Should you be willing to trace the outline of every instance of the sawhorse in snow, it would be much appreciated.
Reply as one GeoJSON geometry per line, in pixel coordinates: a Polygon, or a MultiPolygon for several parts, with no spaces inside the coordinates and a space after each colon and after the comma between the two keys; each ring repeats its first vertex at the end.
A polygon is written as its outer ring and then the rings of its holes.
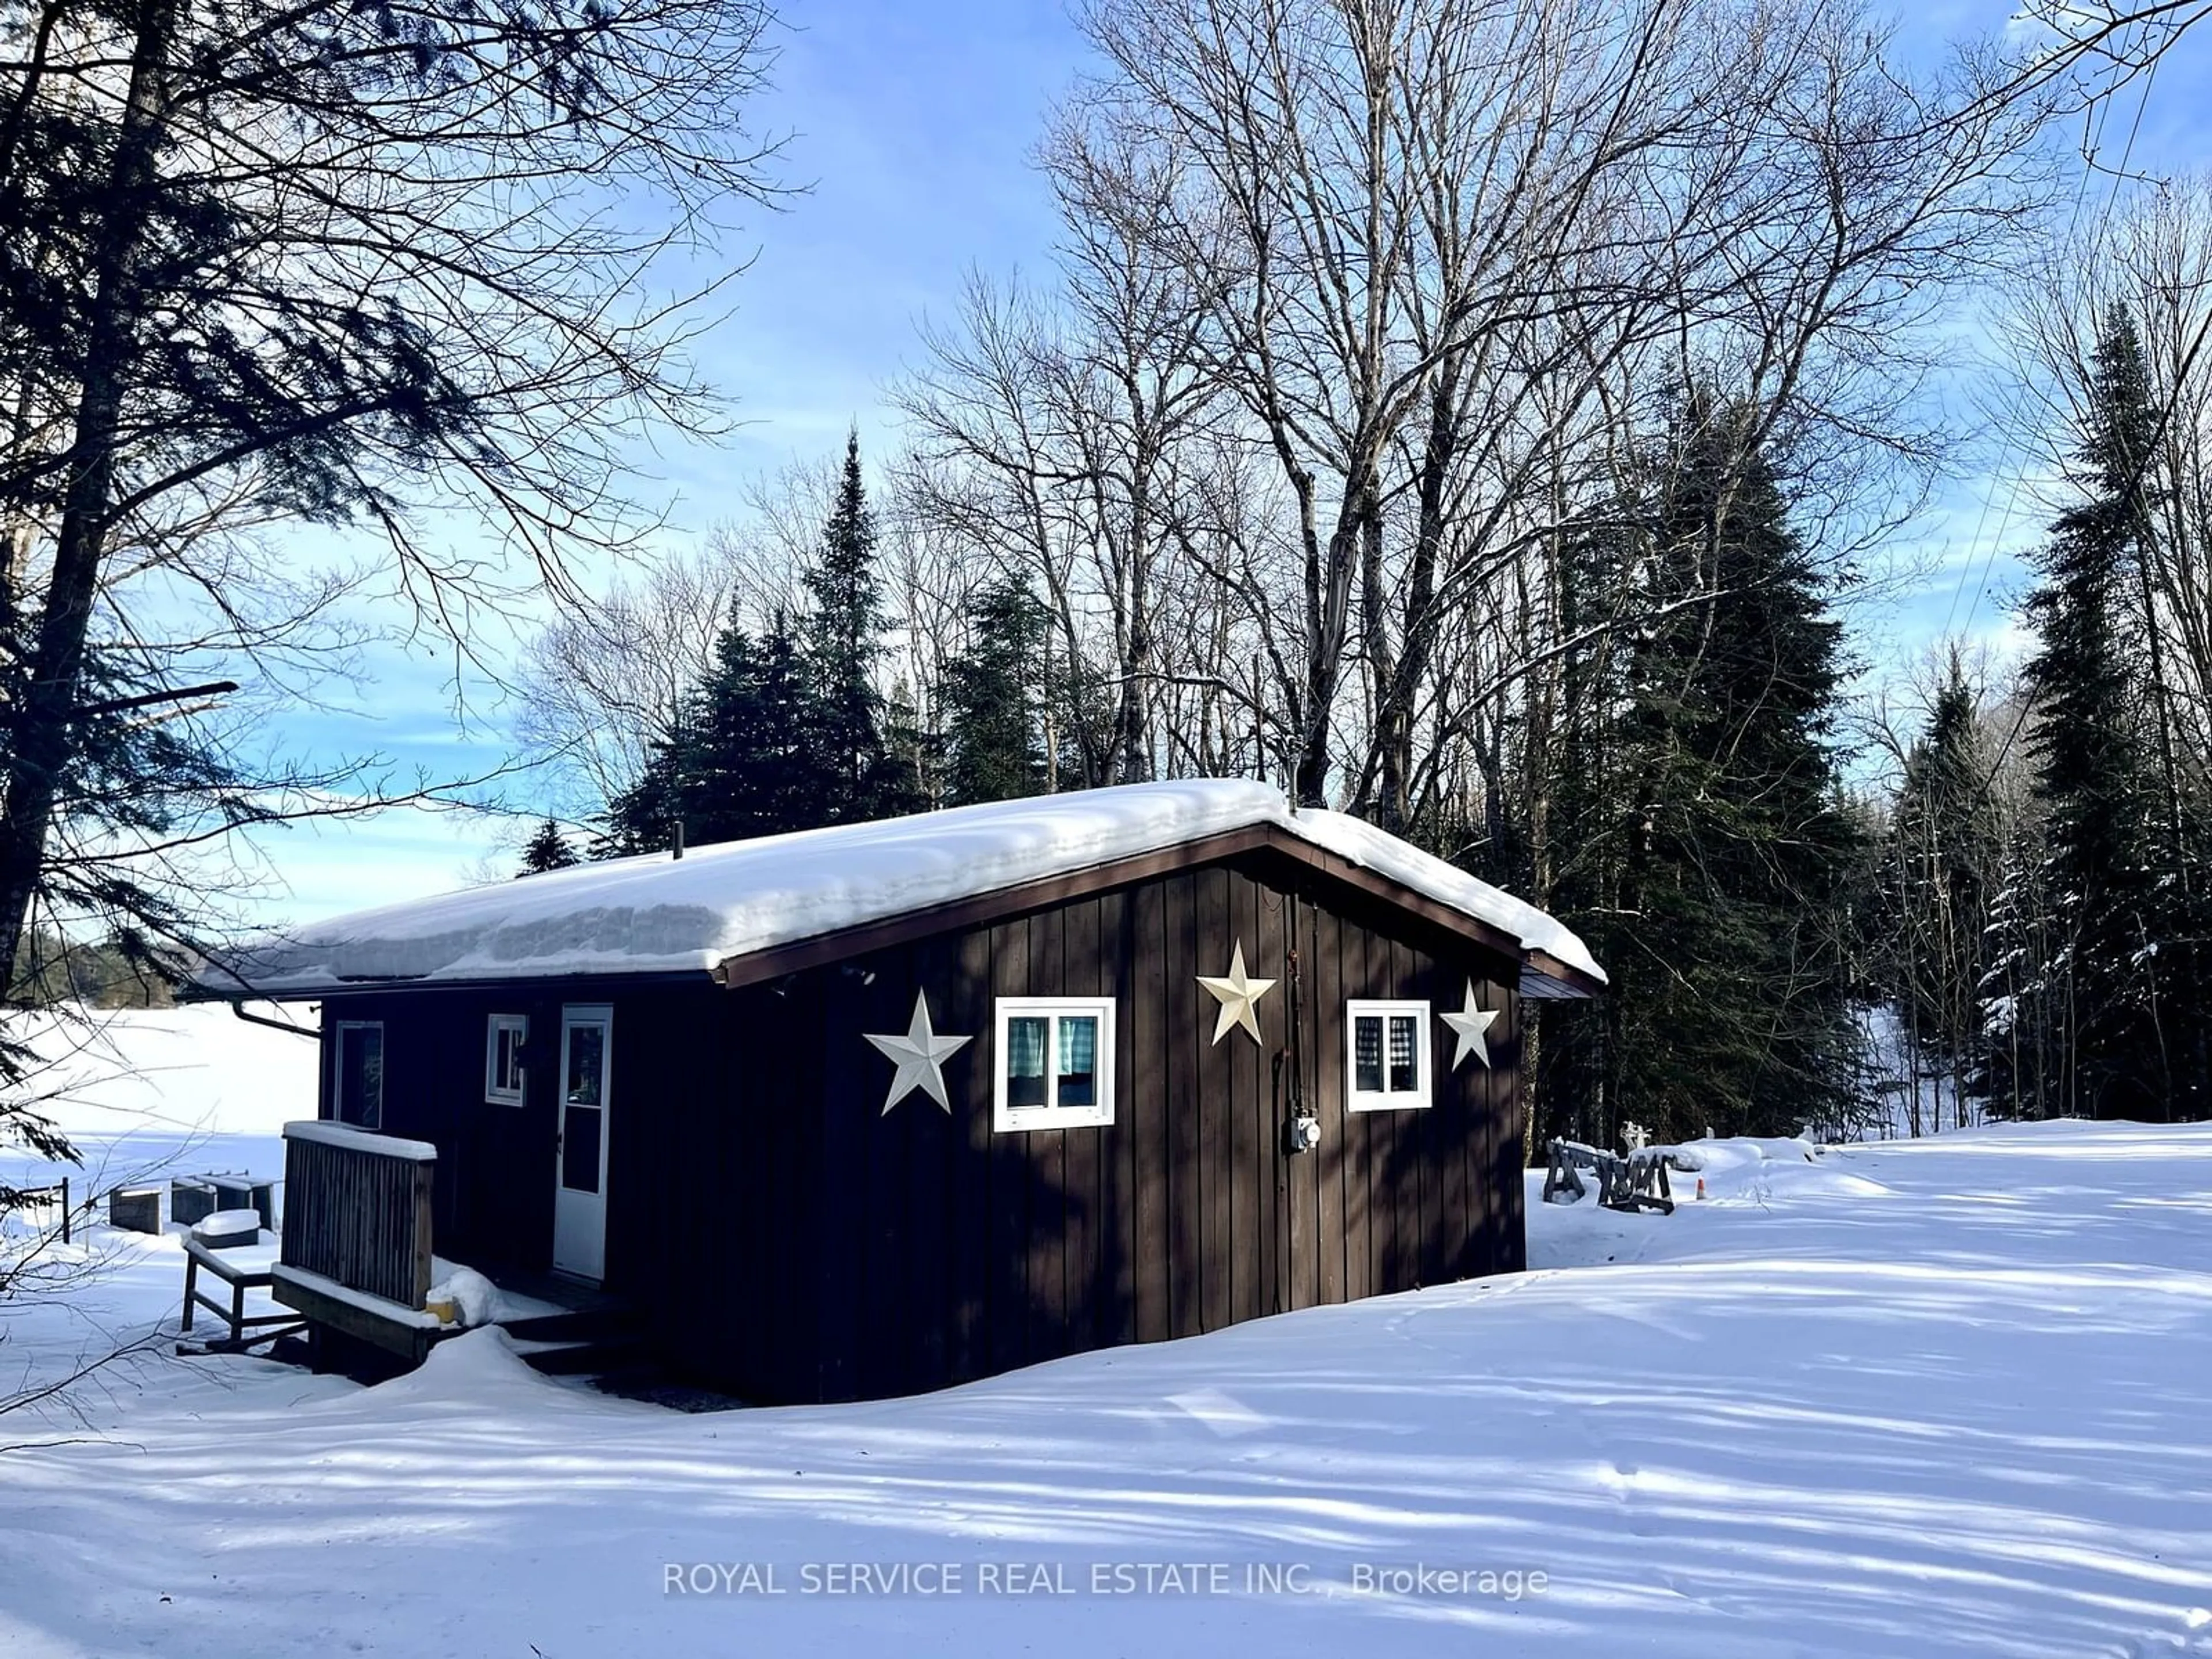
{"type": "Polygon", "coordinates": [[[1670,1215],[1674,1208],[1668,1169],[1693,1172],[1703,1167],[1696,1159],[1672,1147],[1644,1147],[1622,1156],[1577,1142],[1556,1139],[1549,1142],[1550,1164],[1542,1195],[1545,1203],[1561,1201],[1557,1195],[1565,1192],[1570,1203],[1587,1193],[1580,1172],[1587,1170],[1597,1176],[1600,1206],[1622,1211],[1653,1210],[1670,1215]]]}

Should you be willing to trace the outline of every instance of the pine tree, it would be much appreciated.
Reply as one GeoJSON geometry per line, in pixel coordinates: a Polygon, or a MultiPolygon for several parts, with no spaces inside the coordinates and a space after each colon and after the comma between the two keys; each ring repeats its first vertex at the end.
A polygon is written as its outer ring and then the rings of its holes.
{"type": "Polygon", "coordinates": [[[517,873],[523,878],[574,866],[581,860],[554,818],[547,817],[541,823],[522,852],[522,869],[517,873]]]}
{"type": "Polygon", "coordinates": [[[1986,1071],[1979,988],[1987,973],[1990,907],[2000,852],[1999,828],[1978,741],[1976,700],[1955,649],[1923,733],[1908,752],[1893,809],[1875,935],[1886,944],[1887,959],[1880,971],[1883,988],[1896,1003],[1917,1085],[1921,1076],[1948,1078],[1954,1123],[1963,1127],[1969,1079],[1986,1071]]]}
{"type": "Polygon", "coordinates": [[[810,829],[830,822],[836,777],[817,746],[823,714],[802,658],[801,642],[787,616],[779,609],[757,641],[733,625],[719,640],[714,667],[696,696],[688,726],[689,777],[684,799],[688,837],[701,844],[810,829]]]}
{"type": "Polygon", "coordinates": [[[2154,791],[2148,769],[2143,696],[2137,680],[2142,644],[2129,609],[2146,517],[2147,471],[2159,427],[2140,339],[2124,307],[2109,313],[2091,364],[2090,394],[2072,480],[2082,498],[2059,516],[2038,561],[2041,578],[2026,607],[2039,642],[2024,675],[2035,712],[2028,742],[2037,798],[2045,812],[2045,872],[2054,945],[2031,983],[2047,1005],[2031,1015],[2057,1035],[2054,1109],[2064,1115],[2166,1117],[2174,1094],[2158,1018],[2156,898],[2147,872],[2154,791]]]}
{"type": "Polygon", "coordinates": [[[818,555],[804,578],[812,605],[804,632],[805,659],[813,681],[816,731],[813,751],[823,776],[823,823],[869,820],[911,810],[918,804],[918,788],[909,758],[886,740],[887,709],[874,682],[885,622],[875,565],[876,526],[866,500],[856,432],[848,440],[836,505],[825,526],[818,555]]]}
{"type": "MultiPolygon", "coordinates": [[[[1571,644],[1563,656],[1545,839],[1553,858],[1546,903],[1557,914],[1576,918],[1595,946],[1617,931],[1620,876],[1631,814],[1621,812],[1620,732],[1628,703],[1626,669],[1633,643],[1630,635],[1609,625],[1627,598],[1638,537],[1629,529],[1610,526],[1569,539],[1559,562],[1560,630],[1571,644]]],[[[1624,1026],[1617,995],[1586,1005],[1540,1004],[1534,1140],[1559,1136],[1598,1145],[1613,1141],[1618,1131],[1613,1059],[1624,1026]]],[[[1510,889],[1516,873],[1501,862],[1481,872],[1510,889]]],[[[1628,502],[1610,516],[1632,522],[1637,508],[1628,502]]]]}
{"type": "Polygon", "coordinates": [[[1985,969],[1978,989],[1981,1063],[1968,1073],[1965,1084],[1970,1097],[1980,1100],[1990,1117],[2039,1119],[2057,1114],[2051,1087],[2060,1075],[2060,1042],[2048,1019],[2057,1000],[2047,994],[2046,969],[2051,959],[2046,906],[2042,902],[2040,866],[2030,868],[2015,856],[2007,857],[1990,903],[1985,969]]]}
{"type": "Polygon", "coordinates": [[[1042,678],[1042,611],[1025,584],[1005,579],[986,586],[972,598],[968,607],[969,650],[948,671],[945,687],[946,799],[954,805],[1039,794],[1046,787],[1047,767],[1034,688],[1042,678]]]}
{"type": "Polygon", "coordinates": [[[680,737],[672,736],[655,741],[639,778],[609,802],[602,830],[591,845],[591,858],[602,860],[665,850],[673,845],[677,825],[683,821],[681,775],[684,747],[680,737]]]}
{"type": "Polygon", "coordinates": [[[1571,872],[1552,896],[1613,972],[1613,989],[1591,1019],[1545,1027],[1547,1072],[1601,1100],[1606,1137],[1631,1118],[1669,1138],[1702,1131],[1781,1133],[1854,1115],[1857,1030],[1850,1009],[1850,873],[1859,866],[1859,831],[1840,794],[1832,732],[1840,679],[1840,627],[1828,611],[1828,585],[1789,521],[1788,502],[1769,459],[1746,443],[1744,418],[1719,399],[1685,398],[1632,526],[1594,550],[1581,603],[1593,612],[1626,602],[1649,617],[1619,660],[1580,670],[1590,708],[1568,745],[1589,781],[1561,792],[1549,835],[1571,872]]]}
{"type": "Polygon", "coordinates": [[[599,855],[659,851],[682,839],[692,846],[873,819],[921,810],[921,775],[933,744],[903,691],[888,700],[876,689],[885,622],[875,563],[876,529],[867,502],[856,435],[849,436],[836,500],[804,580],[811,607],[798,623],[779,611],[757,638],[733,621],[720,635],[708,672],[684,703],[672,731],[654,746],[643,775],[610,806],[599,855]]]}
{"type": "Polygon", "coordinates": [[[733,623],[720,634],[708,675],[684,702],[676,730],[655,745],[641,777],[611,805],[601,856],[659,851],[673,847],[680,832],[686,844],[701,845],[817,827],[830,822],[837,776],[822,757],[818,738],[824,721],[798,632],[781,610],[757,640],[733,623]]]}

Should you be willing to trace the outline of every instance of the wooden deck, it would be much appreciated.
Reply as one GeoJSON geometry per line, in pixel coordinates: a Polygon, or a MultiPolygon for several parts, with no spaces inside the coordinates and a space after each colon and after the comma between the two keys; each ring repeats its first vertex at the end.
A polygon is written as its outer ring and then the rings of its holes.
{"type": "MultiPolygon", "coordinates": [[[[443,1318],[428,1295],[440,1279],[470,1263],[433,1255],[433,1145],[319,1123],[289,1125],[287,1212],[278,1259],[266,1276],[270,1297],[307,1321],[319,1364],[367,1375],[418,1366],[436,1343],[467,1328],[443,1318]]],[[[495,1321],[528,1345],[570,1353],[580,1369],[617,1340],[630,1340],[634,1322],[625,1304],[598,1287],[543,1272],[471,1268],[518,1306],[495,1321]]]]}
{"type": "MultiPolygon", "coordinates": [[[[587,1285],[555,1273],[526,1272],[501,1267],[498,1269],[475,1269],[502,1292],[551,1304],[565,1313],[607,1313],[623,1310],[628,1304],[594,1285],[587,1285]]],[[[496,1322],[505,1324],[519,1322],[519,1318],[503,1318],[496,1322]]]]}
{"type": "Polygon", "coordinates": [[[421,1363],[441,1324],[425,1307],[432,1264],[432,1175],[435,1147],[315,1121],[285,1125],[287,1158],[286,1214],[270,1288],[274,1299],[307,1316],[318,1349],[329,1346],[330,1334],[379,1350],[409,1365],[421,1363]]]}

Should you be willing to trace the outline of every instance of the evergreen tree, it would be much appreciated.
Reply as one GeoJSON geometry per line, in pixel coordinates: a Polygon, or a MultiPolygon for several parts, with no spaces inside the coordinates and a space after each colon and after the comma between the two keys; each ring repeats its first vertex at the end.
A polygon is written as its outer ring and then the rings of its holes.
{"type": "Polygon", "coordinates": [[[779,609],[757,641],[733,626],[719,641],[714,665],[696,699],[689,729],[691,780],[686,802],[687,834],[702,843],[783,833],[835,822],[836,776],[817,747],[823,716],[814,683],[803,661],[801,642],[787,616],[779,609]]]}
{"type": "Polygon", "coordinates": [[[1560,788],[1550,835],[1569,867],[1551,897],[1610,968],[1614,988],[1590,1018],[1545,1026],[1547,1079],[1601,1102],[1598,1133],[1610,1139],[1631,1119],[1667,1139],[1716,1130],[1774,1133],[1855,1115],[1857,1029],[1850,1008],[1850,874],[1859,866],[1859,830],[1841,798],[1831,735],[1840,677],[1839,625],[1828,611],[1828,585],[1789,521],[1787,501],[1769,459],[1746,442],[1742,416],[1717,398],[1686,397],[1629,526],[1592,544],[1577,603],[1591,611],[1630,605],[1650,617],[1616,659],[1590,655],[1574,672],[1585,708],[1562,749],[1584,777],[1560,788]]]}
{"type": "Polygon", "coordinates": [[[594,842],[590,853],[595,860],[668,850],[674,844],[678,825],[684,822],[685,780],[692,751],[680,730],[655,742],[640,777],[609,803],[603,832],[594,842]]]}
{"type": "Polygon", "coordinates": [[[523,850],[520,876],[540,874],[575,866],[581,860],[555,820],[548,817],[542,823],[523,850]]]}
{"type": "Polygon", "coordinates": [[[823,779],[822,823],[842,823],[891,816],[917,807],[920,793],[910,758],[886,740],[887,709],[874,682],[885,622],[875,565],[876,526],[867,504],[856,433],[849,435],[836,505],[824,528],[818,555],[804,578],[811,605],[804,633],[805,659],[813,683],[815,738],[811,751],[823,779]]]}
{"type": "MultiPolygon", "coordinates": [[[[2046,1003],[2029,1018],[2055,1034],[2057,1072],[2051,1109],[2064,1115],[2165,1117],[2174,1092],[2158,1017],[2156,899],[2148,872],[2154,786],[2148,771],[2143,697],[2137,678],[2142,643],[2129,608],[2146,520],[2147,471],[2159,427],[2140,339],[2124,307],[2109,313],[2093,360],[2089,398],[2072,480],[2082,498],[2060,515],[2038,561],[2041,578],[2027,606],[2039,643],[2025,672],[2036,715],[2028,740],[2036,795],[2045,814],[2045,884],[2053,938],[2049,955],[2029,978],[2030,994],[2046,1003]]],[[[1996,1087],[2018,1093],[2019,1079],[1998,1073],[1996,1087]]]]}
{"type": "Polygon", "coordinates": [[[1921,1077],[1948,1078],[1954,1121],[1963,1127],[1969,1080],[1985,1071],[1980,994],[1987,970],[1990,908],[2000,853],[1999,826],[1976,735],[1976,699],[1954,649],[1924,732],[1908,751],[1893,809],[1873,936],[1885,943],[1887,958],[1878,971],[1882,991],[1896,1004],[1916,1085],[1921,1077]]]}
{"type": "Polygon", "coordinates": [[[867,504],[856,436],[849,437],[836,499],[805,581],[811,608],[799,623],[779,611],[757,638],[733,622],[719,635],[710,670],[682,706],[673,730],[654,747],[641,777],[611,805],[599,855],[658,851],[683,840],[694,846],[890,817],[921,809],[921,771],[932,744],[903,692],[888,700],[876,688],[885,622],[875,563],[876,529],[867,504]]]}
{"type": "MultiPolygon", "coordinates": [[[[1638,536],[1632,528],[1637,507],[1629,502],[1613,515],[1626,522],[1575,537],[1563,548],[1559,565],[1559,627],[1571,645],[1564,655],[1545,840],[1552,854],[1550,879],[1542,889],[1553,912],[1575,918],[1595,948],[1603,950],[1601,918],[1618,917],[1622,852],[1634,816],[1619,810],[1626,783],[1619,775],[1632,638],[1608,625],[1628,597],[1638,536]]],[[[1601,1145],[1617,1139],[1614,1053],[1624,1023],[1607,1003],[1579,1006],[1547,1003],[1538,1006],[1536,1109],[1541,1120],[1530,1127],[1536,1143],[1558,1136],[1601,1145]]],[[[1482,873],[1511,890],[1517,873],[1501,859],[1482,873]]],[[[1604,955],[1616,975],[1620,964],[1604,955]]]]}
{"type": "Polygon", "coordinates": [[[1041,678],[1044,615],[1025,584],[1010,579],[994,582],[972,597],[968,607],[969,636],[967,653],[950,666],[945,681],[945,796],[949,804],[960,805],[1032,796],[1046,788],[1047,766],[1034,688],[1041,678]]]}
{"type": "Polygon", "coordinates": [[[719,635],[710,672],[684,702],[677,729],[655,745],[642,777],[611,805],[601,856],[665,850],[675,845],[679,826],[686,843],[699,845],[811,828],[829,823],[836,780],[820,757],[818,737],[823,720],[798,634],[781,610],[757,641],[733,623],[719,635]]]}
{"type": "Polygon", "coordinates": [[[2059,1037],[2048,1018],[2057,1001],[2047,994],[2046,970],[2051,957],[2039,867],[2030,868],[2015,856],[2006,860],[1990,906],[1985,969],[1978,988],[1981,1043],[1980,1063],[1966,1076],[1966,1089],[1991,1117],[2039,1119],[2057,1114],[2051,1087],[2061,1073],[2059,1037]]]}

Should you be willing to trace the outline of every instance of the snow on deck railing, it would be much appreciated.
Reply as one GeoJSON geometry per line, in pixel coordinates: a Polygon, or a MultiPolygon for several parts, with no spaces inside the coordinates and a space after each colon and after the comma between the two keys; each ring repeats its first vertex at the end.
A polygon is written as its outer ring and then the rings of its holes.
{"type": "Polygon", "coordinates": [[[283,1126],[282,1133],[287,1140],[297,1139],[380,1156],[422,1162],[435,1161],[438,1149],[431,1143],[386,1135],[349,1126],[318,1120],[290,1121],[283,1126]]]}

